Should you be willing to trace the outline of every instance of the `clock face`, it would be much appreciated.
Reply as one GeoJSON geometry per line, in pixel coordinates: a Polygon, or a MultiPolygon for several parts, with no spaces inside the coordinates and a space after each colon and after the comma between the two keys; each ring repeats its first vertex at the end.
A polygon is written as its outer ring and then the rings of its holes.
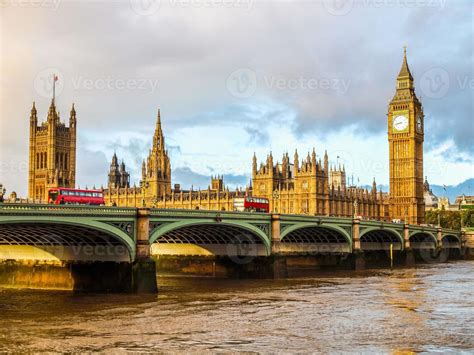
{"type": "Polygon", "coordinates": [[[422,120],[421,116],[418,116],[416,123],[416,129],[418,133],[422,133],[422,128],[423,128],[422,124],[422,120]]]}
{"type": "Polygon", "coordinates": [[[400,116],[396,116],[393,120],[393,128],[397,131],[401,131],[405,130],[408,126],[408,119],[407,117],[403,115],[398,115],[400,116]]]}

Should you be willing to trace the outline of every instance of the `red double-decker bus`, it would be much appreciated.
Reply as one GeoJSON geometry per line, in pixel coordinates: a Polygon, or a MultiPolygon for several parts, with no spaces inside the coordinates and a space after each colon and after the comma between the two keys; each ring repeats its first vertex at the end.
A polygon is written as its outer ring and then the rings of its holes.
{"type": "Polygon", "coordinates": [[[93,205],[104,205],[105,201],[101,190],[85,190],[81,189],[61,188],[54,188],[49,190],[48,198],[48,202],[54,204],[70,204],[93,205]]]}
{"type": "Polygon", "coordinates": [[[265,198],[248,196],[240,198],[234,198],[234,210],[241,212],[260,212],[269,213],[269,200],[265,198]]]}

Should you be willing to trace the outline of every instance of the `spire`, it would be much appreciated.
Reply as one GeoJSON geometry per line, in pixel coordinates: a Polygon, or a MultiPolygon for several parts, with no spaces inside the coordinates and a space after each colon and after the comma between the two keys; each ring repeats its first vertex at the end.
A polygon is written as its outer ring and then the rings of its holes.
{"type": "Polygon", "coordinates": [[[75,106],[73,102],[72,105],[70,113],[70,125],[74,125],[74,124],[76,121],[76,115],[75,106]]]}
{"type": "Polygon", "coordinates": [[[325,150],[324,159],[324,170],[326,173],[327,175],[328,171],[328,157],[327,150],[325,150]]]}
{"type": "Polygon", "coordinates": [[[253,175],[256,175],[257,171],[257,160],[255,152],[254,153],[252,161],[252,171],[253,175]]]}
{"type": "Polygon", "coordinates": [[[37,111],[35,106],[35,102],[33,101],[32,109],[31,110],[30,121],[36,125],[37,121],[37,111]]]}
{"type": "Polygon", "coordinates": [[[403,62],[400,71],[398,75],[398,79],[407,78],[407,77],[411,79],[409,80],[413,80],[413,77],[409,69],[409,67],[407,61],[406,50],[406,46],[404,46],[404,53],[403,62]]]}
{"type": "Polygon", "coordinates": [[[146,166],[145,159],[143,159],[142,162],[142,178],[145,178],[146,176],[146,166]]]}
{"type": "Polygon", "coordinates": [[[161,118],[160,109],[158,109],[156,125],[153,141],[153,149],[155,149],[164,148],[164,139],[162,131],[161,122],[161,118]]]}
{"type": "Polygon", "coordinates": [[[114,154],[112,158],[111,166],[116,167],[118,167],[118,159],[116,154],[114,150],[114,154]]]}

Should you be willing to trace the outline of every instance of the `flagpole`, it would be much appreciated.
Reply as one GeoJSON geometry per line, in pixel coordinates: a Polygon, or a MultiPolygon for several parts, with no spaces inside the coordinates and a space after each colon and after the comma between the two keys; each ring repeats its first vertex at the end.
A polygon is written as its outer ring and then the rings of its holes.
{"type": "Polygon", "coordinates": [[[55,86],[56,76],[57,75],[53,74],[53,106],[55,103],[55,86]]]}

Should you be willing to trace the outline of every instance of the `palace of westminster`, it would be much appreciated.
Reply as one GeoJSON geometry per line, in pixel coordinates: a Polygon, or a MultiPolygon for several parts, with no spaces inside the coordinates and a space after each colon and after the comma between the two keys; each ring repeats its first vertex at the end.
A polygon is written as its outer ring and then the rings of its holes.
{"type": "MultiPolygon", "coordinates": [[[[359,215],[365,218],[389,220],[398,219],[414,224],[424,223],[423,174],[423,139],[424,119],[422,106],[415,94],[413,78],[408,66],[405,52],[401,68],[397,78],[395,94],[388,107],[388,125],[390,190],[389,194],[378,191],[375,181],[370,189],[346,185],[346,174],[344,166],[330,166],[327,153],[317,161],[315,149],[302,160],[295,151],[292,161],[286,152],[280,162],[275,162],[271,152],[259,166],[256,156],[253,157],[251,185],[244,190],[228,191],[221,176],[211,177],[211,184],[207,190],[182,190],[178,184],[171,185],[171,163],[166,149],[160,114],[158,112],[152,147],[142,165],[140,186],[130,186],[130,176],[123,161],[120,165],[115,152],[108,173],[108,186],[103,189],[106,205],[142,207],[218,210],[232,211],[234,198],[248,195],[269,198],[270,210],[278,213],[341,216],[359,215]]],[[[28,194],[31,199],[46,201],[49,189],[56,187],[75,187],[76,165],[76,112],[73,104],[70,114],[68,127],[61,121],[53,98],[47,116],[47,121],[38,125],[37,111],[35,105],[31,108],[28,194]]]]}

